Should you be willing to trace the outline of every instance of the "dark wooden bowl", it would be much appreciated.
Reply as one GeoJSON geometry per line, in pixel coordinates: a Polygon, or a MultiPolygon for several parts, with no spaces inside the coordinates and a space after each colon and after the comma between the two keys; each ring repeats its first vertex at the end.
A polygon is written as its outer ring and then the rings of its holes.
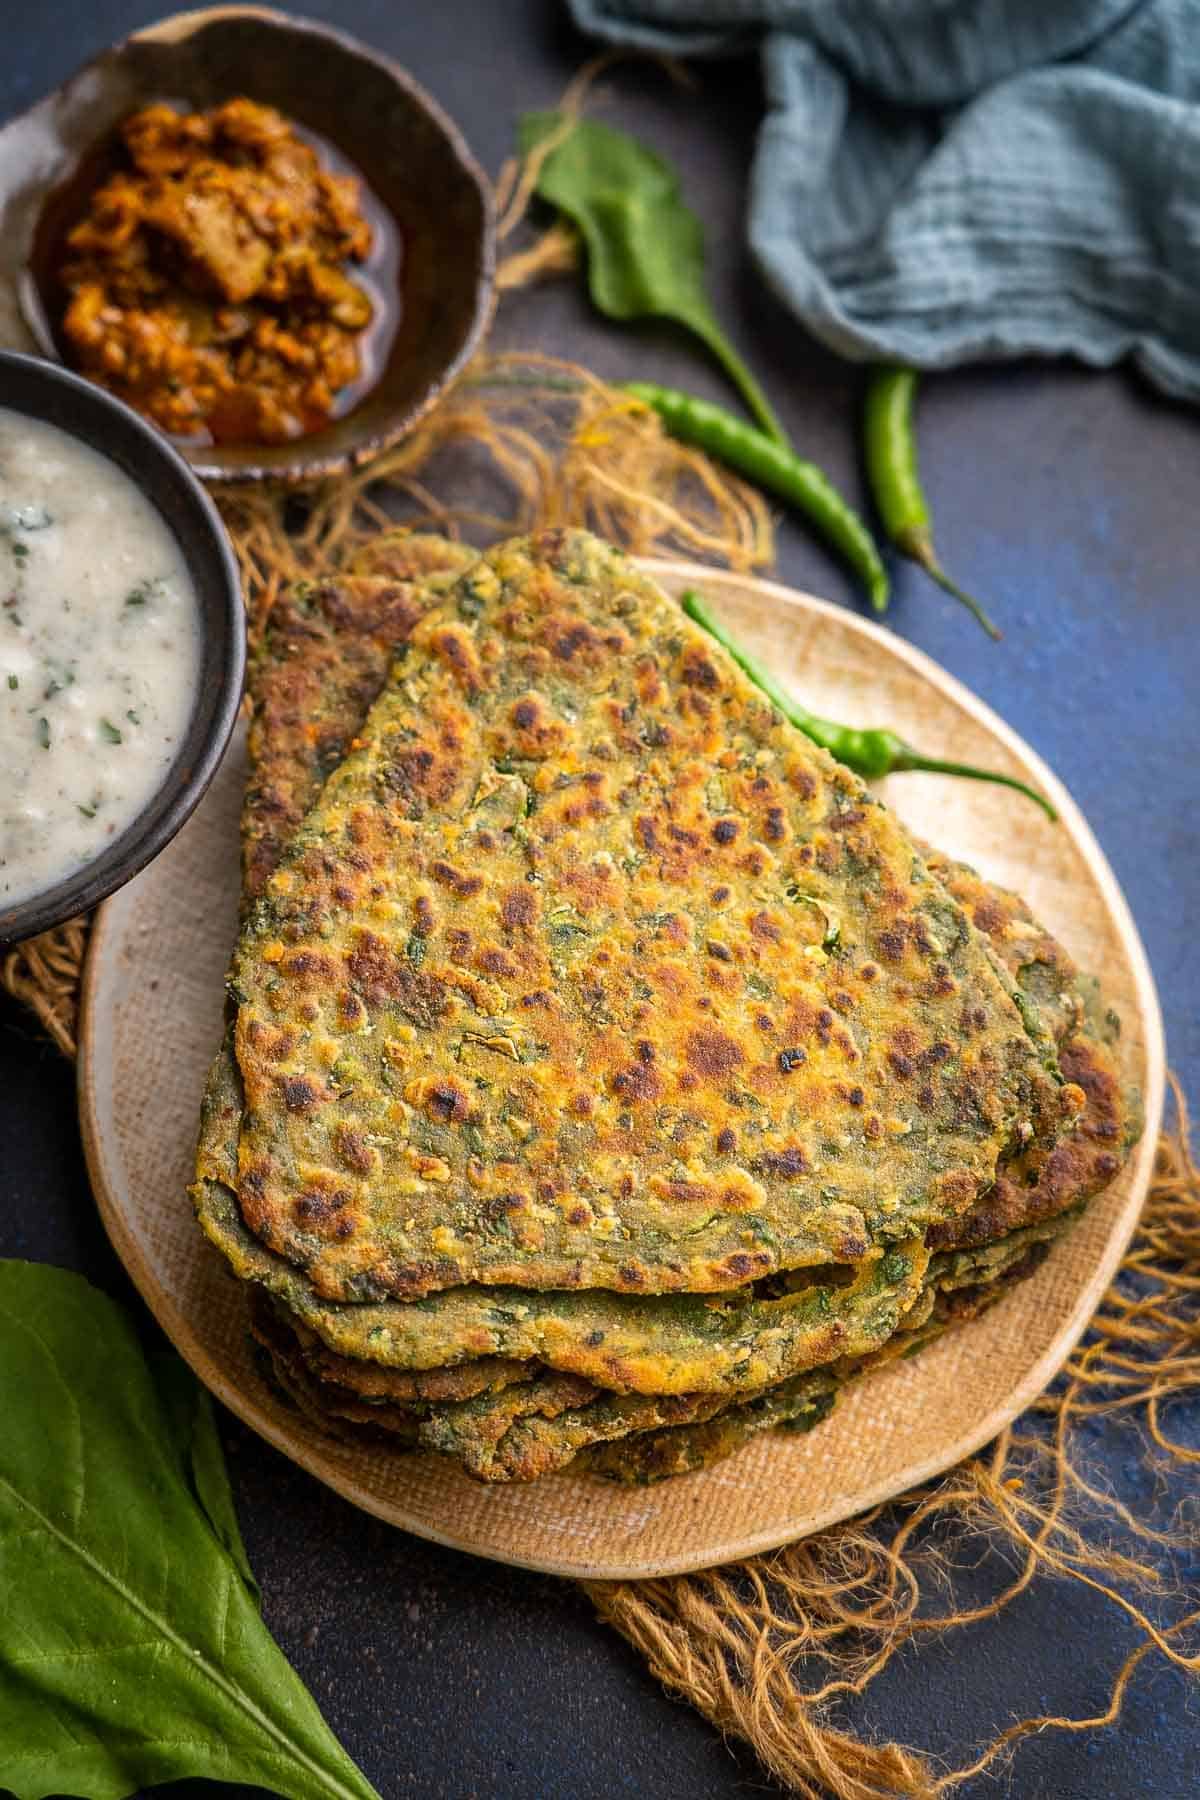
{"type": "Polygon", "coordinates": [[[370,382],[344,413],[320,431],[281,445],[178,445],[205,480],[309,479],[351,468],[401,438],[427,410],[475,349],[489,321],[493,298],[494,239],[490,187],[454,124],[404,70],[336,29],[253,7],[221,7],[167,18],[98,55],[55,91],[0,132],[0,274],[12,279],[27,323],[44,355],[69,362],[56,335],[64,300],[56,282],[65,237],[112,164],[117,128],[130,111],[160,99],[204,110],[240,94],[276,108],[350,164],[366,183],[384,245],[383,263],[374,271],[384,325],[370,382]]]}
{"type": "Polygon", "coordinates": [[[0,350],[0,402],[2,406],[56,426],[108,458],[129,477],[158,512],[176,540],[195,588],[201,628],[201,655],[192,717],[178,754],[157,791],[138,817],[93,859],[50,888],[0,910],[0,946],[22,940],[89,910],[140,871],[176,834],[203,795],[219,765],[238,715],[245,665],[245,618],[237,565],[221,521],[207,493],[167,438],[131,409],[94,384],[44,359],[0,350]]]}

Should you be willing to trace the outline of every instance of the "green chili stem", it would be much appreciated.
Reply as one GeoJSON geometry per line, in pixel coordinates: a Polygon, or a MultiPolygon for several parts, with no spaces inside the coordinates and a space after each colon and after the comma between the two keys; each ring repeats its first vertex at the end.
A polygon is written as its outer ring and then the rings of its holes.
{"type": "Polygon", "coordinates": [[[888,730],[852,728],[813,714],[784,692],[771,675],[733,640],[695,590],[686,590],[679,600],[683,612],[713,637],[792,725],[864,779],[876,779],[891,773],[918,771],[944,774],[1006,786],[1026,796],[1040,807],[1053,823],[1058,815],[1048,800],[1024,782],[1003,773],[925,755],[888,730]]]}
{"type": "Polygon", "coordinates": [[[622,386],[658,414],[671,436],[698,447],[796,507],[805,514],[862,579],[875,612],[884,613],[889,599],[888,576],[870,531],[817,465],[797,457],[795,453],[723,408],[680,391],[650,383],[630,382],[622,386]]]}
{"type": "Polygon", "coordinates": [[[993,639],[1000,639],[1000,631],[977,600],[954,583],[942,569],[934,547],[928,506],[920,482],[913,418],[917,378],[915,370],[895,365],[881,365],[873,372],[866,392],[864,442],[868,479],[886,534],[898,550],[925,570],[934,581],[966,607],[993,639]]]}
{"type": "Polygon", "coordinates": [[[787,452],[790,446],[787,434],[769,402],[763,389],[748,367],[721,332],[710,332],[695,320],[691,327],[707,346],[739,392],[762,432],[787,452]]]}
{"type": "Polygon", "coordinates": [[[938,773],[1005,786],[1027,797],[1040,807],[1051,822],[1057,822],[1058,813],[1047,798],[1019,779],[1000,772],[946,760],[929,757],[905,744],[896,737],[894,755],[889,772],[901,772],[916,771],[938,773]]]}
{"type": "Polygon", "coordinates": [[[926,529],[914,528],[904,538],[895,540],[898,549],[925,570],[934,582],[964,605],[986,632],[997,642],[1001,639],[1002,633],[980,603],[948,577],[938,561],[932,541],[926,529]]]}

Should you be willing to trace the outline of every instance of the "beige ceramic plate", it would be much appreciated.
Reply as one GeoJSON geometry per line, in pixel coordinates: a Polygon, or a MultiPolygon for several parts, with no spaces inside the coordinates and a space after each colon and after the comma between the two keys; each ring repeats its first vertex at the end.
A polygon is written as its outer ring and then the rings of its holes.
{"type": "Polygon", "coordinates": [[[238,886],[237,825],[242,773],[236,748],[192,820],[152,866],[102,907],[93,935],[85,986],[79,1065],[81,1120],[93,1184],[109,1235],[152,1311],[191,1366],[229,1407],[275,1445],[351,1500],[389,1522],[461,1550],[562,1575],[618,1578],[684,1571],[779,1545],[851,1515],[944,1469],[981,1446],[1045,1387],[1083,1330],[1126,1246],[1150,1178],[1162,1099],[1164,1057],[1158,1004],[1139,938],[1111,872],[1076,807],[1040,761],[988,710],[920,653],[852,614],[775,585],[678,564],[648,565],[671,590],[701,583],[742,643],[822,712],[866,725],[885,722],[931,752],[1008,769],[1047,791],[1062,811],[1057,828],[1017,794],[926,775],[896,776],[882,786],[888,801],[915,830],[1022,893],[1085,967],[1099,971],[1123,1019],[1126,1072],[1145,1095],[1146,1133],[1130,1166],[1036,1275],[985,1317],[908,1362],[897,1362],[847,1392],[830,1420],[806,1437],[767,1434],[715,1469],[640,1491],[562,1475],[528,1487],[482,1488],[438,1459],[351,1448],[327,1439],[275,1397],[258,1375],[247,1344],[243,1297],[195,1226],[186,1196],[203,1078],[221,1033],[222,976],[234,933],[238,886]]]}

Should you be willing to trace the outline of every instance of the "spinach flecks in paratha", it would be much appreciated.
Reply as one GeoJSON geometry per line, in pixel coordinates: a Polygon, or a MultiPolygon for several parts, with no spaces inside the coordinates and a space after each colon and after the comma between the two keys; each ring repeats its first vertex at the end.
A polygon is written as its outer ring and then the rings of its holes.
{"type": "Polygon", "coordinates": [[[784,724],[726,657],[621,556],[582,533],[554,533],[489,552],[412,631],[407,654],[269,879],[235,957],[236,1054],[246,1092],[235,1185],[248,1228],[332,1301],[417,1295],[471,1281],[545,1288],[603,1287],[634,1294],[732,1289],[777,1269],[861,1259],[874,1243],[904,1239],[963,1212],[987,1185],[1005,1149],[1069,1118],[1075,1094],[1049,1076],[966,913],[930,875],[894,818],[848,773],[784,724]],[[837,946],[825,945],[821,908],[840,919],[837,946]]]}

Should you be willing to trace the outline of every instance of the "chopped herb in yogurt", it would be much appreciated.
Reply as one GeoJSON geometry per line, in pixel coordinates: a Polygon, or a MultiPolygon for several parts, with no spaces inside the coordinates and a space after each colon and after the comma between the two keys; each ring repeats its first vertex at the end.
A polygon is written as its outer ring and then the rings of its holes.
{"type": "Polygon", "coordinates": [[[195,700],[200,646],[194,590],[175,539],[151,504],[113,463],[54,427],[0,407],[0,908],[31,896],[91,860],[146,807],[177,754],[195,700]]]}

